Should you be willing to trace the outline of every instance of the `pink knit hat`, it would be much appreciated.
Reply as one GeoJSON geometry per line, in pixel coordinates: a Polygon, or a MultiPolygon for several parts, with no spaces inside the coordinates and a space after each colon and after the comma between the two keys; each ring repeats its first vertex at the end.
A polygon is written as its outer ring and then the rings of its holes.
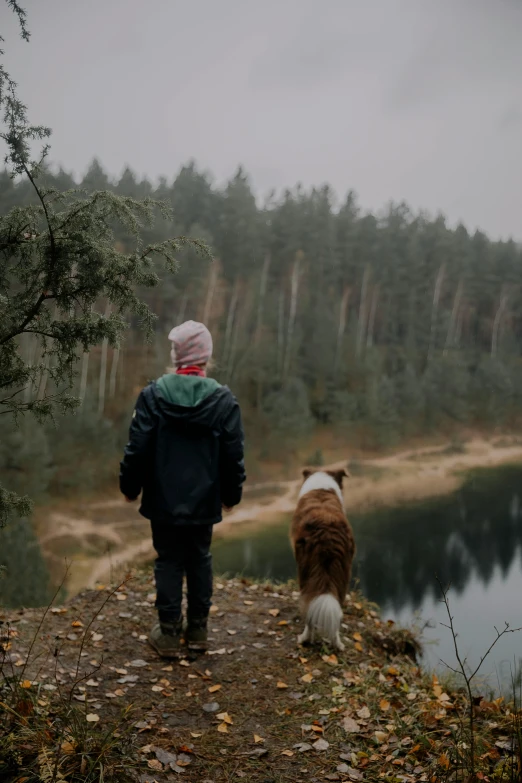
{"type": "Polygon", "coordinates": [[[169,333],[168,338],[172,343],[171,358],[176,367],[190,366],[195,365],[203,365],[207,363],[212,356],[213,346],[212,338],[210,332],[204,324],[190,320],[185,322],[180,325],[173,328],[169,333]]]}

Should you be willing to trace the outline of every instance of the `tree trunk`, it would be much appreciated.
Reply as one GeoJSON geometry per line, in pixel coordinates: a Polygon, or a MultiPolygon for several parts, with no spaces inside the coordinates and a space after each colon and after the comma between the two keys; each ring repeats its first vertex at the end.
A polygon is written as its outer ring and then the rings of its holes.
{"type": "Polygon", "coordinates": [[[230,374],[230,363],[232,351],[231,349],[235,316],[239,294],[239,279],[236,278],[229,306],[227,318],[223,352],[223,364],[225,371],[227,380],[229,380],[230,374]]]}
{"type": "Polygon", "coordinates": [[[372,296],[369,319],[368,326],[368,332],[367,336],[366,343],[367,348],[373,346],[374,334],[374,330],[376,311],[379,297],[380,289],[378,284],[373,288],[372,296]]]}
{"type": "MultiPolygon", "coordinates": [[[[100,366],[99,386],[98,405],[98,415],[103,415],[105,404],[106,377],[107,369],[108,339],[105,337],[102,343],[100,366]]],[[[109,301],[106,306],[105,315],[105,319],[109,318],[111,310],[111,305],[109,301]]]]}
{"type": "Polygon", "coordinates": [[[367,315],[367,299],[369,280],[371,268],[369,264],[367,264],[364,270],[361,290],[358,325],[356,343],[356,355],[358,358],[361,354],[366,331],[367,315]]]}
{"type": "Polygon", "coordinates": [[[188,301],[188,295],[186,291],[183,295],[178,312],[176,322],[173,326],[183,323],[187,305],[188,301]]]}
{"type": "Polygon", "coordinates": [[[443,262],[440,267],[435,281],[431,315],[430,335],[428,353],[428,361],[430,361],[433,355],[436,345],[436,328],[439,303],[445,271],[445,265],[443,262]]]}
{"type": "Polygon", "coordinates": [[[112,400],[115,397],[116,391],[117,373],[120,356],[120,348],[115,348],[112,355],[112,359],[110,376],[109,389],[109,396],[112,400]]]}
{"type": "Polygon", "coordinates": [[[271,260],[270,254],[267,253],[264,260],[261,276],[259,294],[257,319],[256,334],[256,340],[259,340],[263,323],[264,307],[267,286],[268,276],[271,260]]]}
{"type": "Polygon", "coordinates": [[[84,352],[82,356],[82,365],[80,381],[80,387],[79,392],[80,404],[82,405],[85,399],[87,386],[88,372],[89,360],[90,356],[90,352],[84,352]]]}
{"type": "Polygon", "coordinates": [[[507,307],[508,299],[508,294],[506,286],[503,286],[500,298],[499,306],[497,309],[493,325],[491,345],[491,356],[492,358],[496,357],[498,350],[498,340],[499,330],[502,318],[507,307]]]}
{"type": "Polygon", "coordinates": [[[279,375],[282,380],[283,374],[284,350],[284,303],[285,296],[284,289],[281,285],[279,293],[278,310],[278,328],[277,351],[277,366],[279,375]]]}
{"type": "Polygon", "coordinates": [[[345,286],[340,305],[338,330],[337,333],[336,347],[334,367],[334,373],[336,376],[340,365],[343,343],[346,326],[346,319],[351,289],[349,286],[345,286]]]}
{"type": "Polygon", "coordinates": [[[290,369],[293,350],[293,339],[297,309],[297,302],[299,285],[301,254],[297,253],[295,261],[292,269],[291,282],[290,306],[288,323],[286,353],[283,369],[283,381],[287,380],[290,369]]]}
{"type": "MultiPolygon", "coordinates": [[[[264,308],[271,258],[269,253],[267,253],[264,260],[261,276],[259,292],[257,319],[255,341],[258,346],[262,334],[264,313],[264,308]]],[[[259,411],[262,405],[263,391],[263,373],[261,372],[257,380],[256,395],[256,409],[259,411]]]]}
{"type": "Polygon", "coordinates": [[[218,266],[216,261],[212,261],[209,276],[209,280],[203,316],[203,323],[208,326],[211,316],[213,299],[215,291],[218,273],[218,266]]]}
{"type": "Polygon", "coordinates": [[[458,284],[455,296],[446,338],[445,347],[443,353],[444,357],[446,355],[448,350],[455,342],[455,335],[463,289],[463,282],[461,278],[458,284]]]}

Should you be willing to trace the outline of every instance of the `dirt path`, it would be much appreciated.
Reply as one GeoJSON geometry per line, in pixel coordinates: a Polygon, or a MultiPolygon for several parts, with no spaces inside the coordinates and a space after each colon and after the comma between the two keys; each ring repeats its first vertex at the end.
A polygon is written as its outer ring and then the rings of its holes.
{"type": "MultiPolygon", "coordinates": [[[[357,474],[346,481],[344,495],[347,512],[366,511],[382,506],[391,506],[441,495],[454,491],[460,486],[467,471],[477,467],[491,467],[510,462],[522,462],[522,444],[516,441],[493,443],[478,438],[467,443],[461,452],[452,452],[450,445],[406,451],[383,457],[362,461],[358,464],[357,474]]],[[[66,540],[74,545],[69,591],[73,593],[121,573],[126,566],[141,559],[153,557],[148,524],[138,513],[136,504],[131,507],[117,497],[71,509],[69,514],[62,509],[46,514],[45,526],[40,525],[40,537],[45,553],[56,561],[60,556],[60,543],[66,540]],[[93,539],[97,543],[96,552],[91,551],[93,539]]],[[[249,528],[279,520],[293,511],[302,479],[292,481],[274,482],[246,486],[242,505],[227,515],[216,530],[216,536],[232,535],[248,524],[249,528]]],[[[346,465],[346,461],[331,463],[330,468],[346,465]]]]}

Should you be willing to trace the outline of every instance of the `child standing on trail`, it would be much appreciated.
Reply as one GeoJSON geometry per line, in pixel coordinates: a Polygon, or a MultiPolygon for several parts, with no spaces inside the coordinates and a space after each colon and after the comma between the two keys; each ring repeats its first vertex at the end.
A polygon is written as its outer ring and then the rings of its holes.
{"type": "Polygon", "coordinates": [[[245,479],[244,460],[244,436],[238,402],[229,389],[205,375],[213,347],[210,331],[202,324],[188,321],[170,331],[174,369],[143,389],[138,398],[120,471],[120,489],[128,501],[135,501],[142,491],[140,513],[151,521],[153,544],[157,554],[154,571],[157,593],[156,604],[159,620],[149,635],[149,643],[162,657],[175,657],[179,652],[182,633],[182,576],[186,575],[188,608],[185,641],[189,649],[205,650],[207,646],[207,621],[212,597],[212,569],[210,547],[214,524],[222,520],[222,509],[229,510],[240,502],[245,479]]]}

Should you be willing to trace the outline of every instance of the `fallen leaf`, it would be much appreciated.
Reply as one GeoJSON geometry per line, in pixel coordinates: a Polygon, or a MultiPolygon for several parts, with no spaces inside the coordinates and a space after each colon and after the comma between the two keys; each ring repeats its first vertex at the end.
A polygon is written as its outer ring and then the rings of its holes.
{"type": "Polygon", "coordinates": [[[449,757],[448,757],[445,753],[440,756],[437,763],[445,769],[449,769],[450,763],[449,757]]]}
{"type": "Polygon", "coordinates": [[[93,687],[99,687],[100,683],[92,679],[91,679],[86,682],[86,686],[93,687]]]}
{"type": "Polygon", "coordinates": [[[74,744],[69,741],[66,741],[62,743],[60,747],[61,751],[67,755],[71,755],[75,750],[76,746],[75,742],[74,744]]]}
{"type": "Polygon", "coordinates": [[[302,681],[306,683],[311,683],[313,680],[313,676],[311,673],[307,673],[300,678],[301,680],[302,681]]]}
{"type": "Polygon", "coordinates": [[[288,685],[285,683],[281,681],[278,681],[277,684],[277,688],[280,689],[284,689],[288,688],[288,685]]]}
{"type": "Polygon", "coordinates": [[[232,636],[235,635],[236,635],[237,631],[236,630],[228,629],[227,628],[227,633],[232,636]]]}
{"type": "Polygon", "coordinates": [[[385,699],[382,699],[379,704],[380,709],[383,711],[388,711],[390,708],[390,702],[385,699]]]}
{"type": "Polygon", "coordinates": [[[125,691],[121,689],[116,689],[114,692],[115,696],[120,697],[124,696],[125,695],[125,691]]]}
{"type": "Polygon", "coordinates": [[[312,747],[316,750],[319,751],[324,751],[328,749],[329,747],[329,742],[324,739],[325,738],[321,738],[314,742],[312,747]]]}
{"type": "Polygon", "coordinates": [[[219,724],[217,728],[218,732],[224,733],[228,733],[228,730],[227,725],[224,721],[223,723],[219,724]]]}
{"type": "Polygon", "coordinates": [[[399,674],[399,672],[395,667],[391,666],[388,669],[388,674],[389,674],[393,676],[398,676],[399,674]]]}
{"type": "Polygon", "coordinates": [[[148,665],[146,661],[142,659],[136,659],[132,661],[131,661],[129,665],[135,668],[139,668],[144,667],[148,665]]]}
{"type": "Polygon", "coordinates": [[[62,614],[67,612],[67,608],[61,607],[53,607],[52,606],[51,611],[53,614],[62,614]]]}
{"type": "Polygon", "coordinates": [[[376,732],[375,730],[374,735],[373,735],[378,743],[382,743],[388,738],[388,734],[385,732],[377,730],[376,732]]]}
{"type": "Polygon", "coordinates": [[[183,659],[179,661],[179,665],[186,667],[189,667],[190,665],[190,664],[187,660],[183,659]]]}
{"type": "Polygon", "coordinates": [[[364,720],[368,720],[370,717],[370,712],[367,706],[363,706],[362,708],[357,711],[357,713],[358,717],[364,720]]]}
{"type": "Polygon", "coordinates": [[[126,675],[128,672],[128,670],[124,668],[116,668],[115,671],[118,674],[122,675],[126,675]]]}
{"type": "Polygon", "coordinates": [[[151,689],[154,692],[162,692],[164,689],[164,687],[160,685],[153,685],[151,689]]]}
{"type": "Polygon", "coordinates": [[[362,637],[360,633],[359,632],[355,632],[353,635],[353,638],[355,641],[362,642],[362,637]]]}
{"type": "Polygon", "coordinates": [[[123,593],[116,593],[116,600],[122,601],[127,600],[127,595],[123,593]]]}
{"type": "Polygon", "coordinates": [[[172,665],[168,665],[161,668],[162,671],[172,672],[173,671],[173,667],[172,665]]]}
{"type": "Polygon", "coordinates": [[[354,645],[355,649],[360,652],[364,651],[363,650],[362,645],[358,642],[357,641],[354,645]]]}
{"type": "Polygon", "coordinates": [[[360,725],[353,719],[349,717],[345,717],[342,721],[342,726],[344,730],[348,733],[360,733],[360,725]]]}
{"type": "Polygon", "coordinates": [[[360,610],[362,609],[362,605],[360,603],[354,602],[353,606],[357,609],[360,610]]]}
{"type": "Polygon", "coordinates": [[[285,626],[289,625],[289,622],[286,620],[282,620],[277,623],[278,626],[285,626]]]}
{"type": "Polygon", "coordinates": [[[100,719],[98,715],[94,713],[91,713],[86,715],[86,720],[89,722],[95,723],[99,721],[100,719]]]}
{"type": "Polygon", "coordinates": [[[81,628],[85,626],[83,624],[80,620],[76,620],[71,623],[71,627],[77,628],[81,628]]]}
{"type": "Polygon", "coordinates": [[[244,602],[243,600],[244,605],[248,606],[252,606],[254,602],[249,600],[245,600],[244,602]]]}
{"type": "Polygon", "coordinates": [[[286,755],[284,756],[292,757],[294,754],[294,752],[290,750],[283,750],[281,753],[281,755],[286,755]]]}
{"type": "Polygon", "coordinates": [[[228,712],[222,712],[224,713],[220,713],[215,717],[220,720],[230,725],[233,725],[233,721],[229,715],[228,712]]]}
{"type": "Polygon", "coordinates": [[[210,693],[214,693],[218,691],[222,688],[222,685],[220,684],[216,684],[214,685],[209,687],[208,690],[210,693]]]}
{"type": "Polygon", "coordinates": [[[20,687],[24,689],[28,689],[31,688],[32,684],[33,683],[29,680],[25,679],[20,683],[20,687]]]}
{"type": "Polygon", "coordinates": [[[300,753],[306,752],[312,749],[312,745],[311,744],[302,742],[303,743],[298,743],[292,747],[296,748],[300,753]]]}
{"type": "Polygon", "coordinates": [[[154,747],[154,752],[157,759],[161,764],[165,765],[169,765],[177,762],[177,756],[174,754],[161,748],[154,747]]]}
{"type": "Polygon", "coordinates": [[[103,638],[103,634],[95,632],[94,631],[91,635],[91,639],[93,642],[97,642],[102,640],[103,638]]]}
{"type": "Polygon", "coordinates": [[[328,664],[334,666],[338,665],[338,659],[336,655],[334,654],[330,654],[332,655],[323,655],[322,658],[323,661],[328,664]]]}
{"type": "Polygon", "coordinates": [[[254,742],[257,743],[255,744],[264,742],[264,738],[254,733],[254,742]]]}
{"type": "Polygon", "coordinates": [[[195,738],[199,738],[203,735],[200,733],[191,732],[191,737],[195,738]]]}
{"type": "Polygon", "coordinates": [[[163,770],[163,766],[159,760],[155,759],[151,759],[147,761],[147,764],[149,768],[157,771],[161,771],[163,770]]]}
{"type": "Polygon", "coordinates": [[[267,612],[273,617],[277,617],[280,613],[280,610],[278,609],[271,609],[267,612]]]}

